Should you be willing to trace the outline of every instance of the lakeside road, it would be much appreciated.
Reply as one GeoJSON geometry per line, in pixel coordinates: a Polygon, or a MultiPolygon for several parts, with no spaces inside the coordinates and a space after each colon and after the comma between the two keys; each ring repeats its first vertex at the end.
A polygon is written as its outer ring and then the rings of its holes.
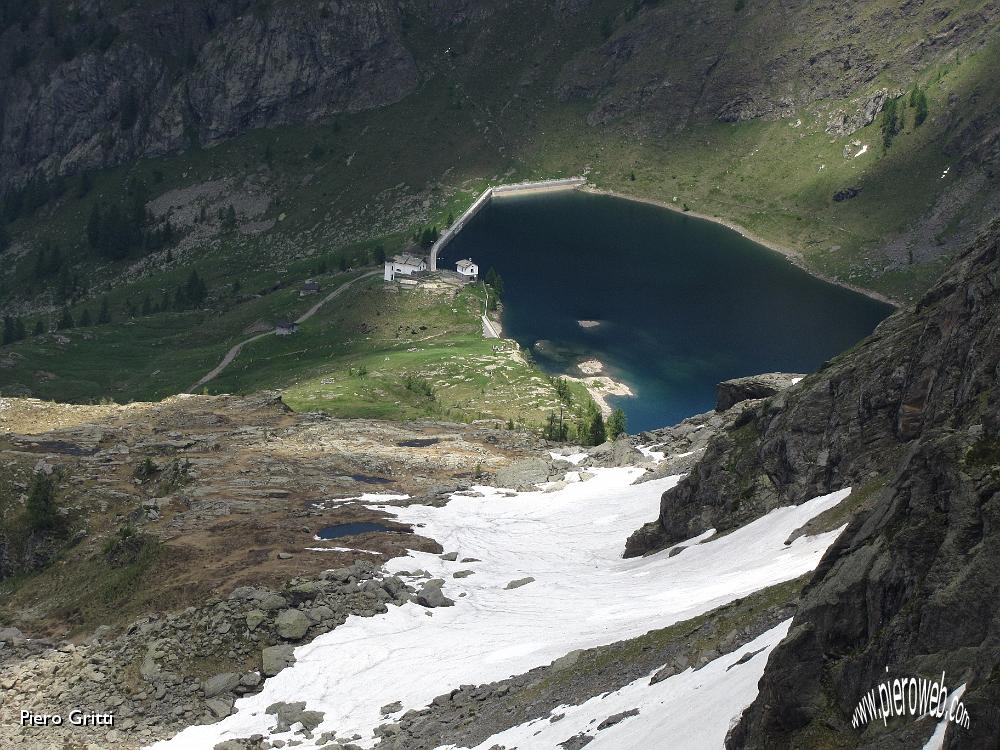
{"type": "Polygon", "coordinates": [[[904,306],[902,302],[876,291],[845,282],[818,271],[808,265],[800,252],[759,237],[735,222],[690,210],[686,211],[674,204],[661,200],[630,195],[589,185],[576,188],[582,192],[614,197],[630,201],[652,205],[686,216],[724,226],[751,241],[783,256],[794,265],[807,273],[828,283],[842,287],[892,306],[898,310],[904,306]]]}
{"type": "MultiPolygon", "coordinates": [[[[184,391],[191,394],[220,375],[239,354],[243,347],[260,339],[274,334],[273,330],[253,336],[238,343],[231,348],[216,367],[184,391]]],[[[294,321],[299,325],[309,319],[327,303],[339,296],[358,281],[383,273],[377,269],[360,275],[343,283],[311,307],[294,321]]]]}

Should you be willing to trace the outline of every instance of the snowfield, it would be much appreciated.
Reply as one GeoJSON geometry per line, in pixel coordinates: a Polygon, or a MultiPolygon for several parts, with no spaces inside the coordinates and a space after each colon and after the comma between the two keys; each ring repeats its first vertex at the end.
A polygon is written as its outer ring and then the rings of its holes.
{"type": "MultiPolygon", "coordinates": [[[[458,552],[458,562],[448,562],[433,554],[415,552],[386,564],[388,572],[423,570],[446,581],[443,592],[456,606],[428,610],[412,602],[372,618],[353,617],[336,629],[295,650],[296,663],[265,682],[261,692],[236,701],[237,713],[215,724],[191,727],[154,747],[158,750],[208,748],[225,739],[271,734],[276,718],[264,712],[273,702],[307,701],[306,709],[324,711],[325,719],[313,734],[336,731],[339,740],[360,734],[363,748],[375,745],[374,728],[386,722],[379,708],[400,700],[403,712],[427,706],[434,697],[465,684],[489,683],[545,665],[568,652],[623,640],[687,619],[773,584],[793,579],[814,568],[841,530],[784,543],[794,530],[849,495],[850,488],[792,507],[782,508],[713,541],[711,531],[682,545],[688,548],[672,558],[666,552],[627,561],[620,557],[627,536],[658,513],[660,495],[679,480],[679,476],[631,485],[642,469],[594,469],[595,476],[554,491],[516,493],[488,487],[475,487],[484,497],[455,496],[444,508],[376,506],[395,513],[400,523],[423,524],[420,534],[436,539],[447,552],[458,552]],[[529,576],[535,580],[510,590],[506,584],[529,576]],[[455,580],[451,574],[468,569],[475,574],[455,580]]],[[[585,705],[568,714],[555,734],[532,735],[540,727],[512,729],[519,749],[550,748],[569,737],[570,718],[591,720],[590,710],[607,715],[609,706],[646,707],[640,714],[604,731],[591,748],[717,747],[729,724],[753,698],[767,654],[761,654],[727,673],[724,669],[753,647],[747,646],[694,673],[684,672],[651,688],[644,679],[604,698],[599,709],[585,705]]],[[[784,635],[780,626],[756,639],[769,649],[784,635]]],[[[274,738],[302,740],[302,736],[287,733],[274,738]]],[[[307,739],[300,748],[316,747],[307,739]]]]}
{"type": "MultiPolygon", "coordinates": [[[[524,750],[531,748],[551,748],[555,750],[570,737],[585,734],[594,738],[587,746],[587,750],[614,750],[666,748],[673,750],[705,750],[709,748],[721,748],[731,724],[756,697],[758,684],[771,651],[787,633],[792,620],[787,620],[732,653],[716,659],[696,672],[691,668],[654,685],[649,684],[652,673],[616,691],[593,698],[578,706],[562,706],[552,711],[551,716],[564,716],[553,724],[547,717],[523,724],[495,735],[475,746],[474,750],[488,750],[496,745],[524,750]],[[599,730],[600,723],[609,717],[636,710],[638,714],[599,730]],[[746,654],[753,654],[746,663],[738,663],[746,654]]],[[[456,750],[453,745],[438,750],[456,750]]]]}

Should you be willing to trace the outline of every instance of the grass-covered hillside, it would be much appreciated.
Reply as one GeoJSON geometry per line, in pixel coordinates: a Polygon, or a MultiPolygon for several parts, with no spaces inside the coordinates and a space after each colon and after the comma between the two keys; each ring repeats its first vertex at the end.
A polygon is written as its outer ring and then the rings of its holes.
{"type": "MultiPolygon", "coordinates": [[[[949,256],[997,208],[997,92],[991,73],[998,61],[995,8],[970,0],[943,10],[890,2],[782,9],[780,26],[774,2],[591,2],[405,3],[396,8],[374,4],[371,39],[360,33],[359,4],[291,11],[282,4],[229,3],[208,27],[201,16],[160,18],[191,30],[191,55],[141,71],[118,65],[152,43],[134,19],[158,5],[152,1],[110,17],[118,30],[106,49],[95,40],[60,57],[53,43],[94,20],[59,14],[49,26],[44,15],[4,20],[1,37],[15,46],[37,40],[37,54],[8,62],[1,89],[7,102],[2,140],[7,177],[0,245],[0,298],[13,342],[0,349],[0,391],[76,400],[155,398],[194,381],[255,323],[295,316],[302,306],[295,289],[313,276],[327,286],[348,268],[360,268],[404,246],[425,226],[444,226],[490,183],[585,173],[594,186],[725,219],[801,256],[804,266],[905,301],[927,286],[949,256]],[[42,104],[44,93],[68,95],[86,70],[110,77],[101,105],[115,109],[112,126],[102,123],[103,151],[79,117],[70,134],[80,143],[72,158],[55,145],[29,176],[26,164],[36,138],[20,118],[30,110],[53,131],[68,126],[42,104]],[[290,96],[305,87],[296,109],[283,100],[237,96],[258,63],[219,57],[237,34],[263,30],[282,39],[282,53],[301,66],[300,80],[273,84],[268,97],[290,96]],[[376,80],[314,79],[317,60],[290,42],[289,21],[347,38],[331,60],[403,60],[376,80]],[[303,103],[334,84],[340,93],[311,109],[303,103]],[[223,127],[234,110],[252,105],[267,108],[223,127]],[[186,138],[170,139],[167,118],[177,115],[186,138]],[[180,115],[169,91],[193,92],[180,115]]],[[[243,355],[216,387],[249,388],[323,376],[321,363],[250,373],[243,355]]],[[[344,315],[345,299],[324,314],[344,315]]]]}

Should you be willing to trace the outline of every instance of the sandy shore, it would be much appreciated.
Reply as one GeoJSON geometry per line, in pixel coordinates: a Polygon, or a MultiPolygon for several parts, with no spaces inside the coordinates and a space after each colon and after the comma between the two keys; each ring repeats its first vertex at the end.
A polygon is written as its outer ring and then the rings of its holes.
{"type": "Polygon", "coordinates": [[[608,403],[607,398],[613,396],[619,396],[630,397],[635,395],[627,385],[608,376],[600,374],[605,368],[603,363],[595,357],[577,364],[576,369],[583,373],[582,377],[563,375],[564,379],[583,384],[605,417],[610,416],[613,410],[612,406],[608,403]]]}
{"type": "Polygon", "coordinates": [[[580,378],[564,375],[567,380],[581,383],[585,386],[593,399],[600,409],[604,417],[610,416],[614,410],[608,402],[607,398],[611,396],[634,396],[634,394],[626,384],[616,381],[607,376],[591,376],[580,378]]]}
{"type": "Polygon", "coordinates": [[[853,291],[897,308],[902,306],[901,302],[878,292],[851,284],[826,275],[808,266],[799,252],[777,244],[755,235],[737,223],[724,219],[703,214],[690,210],[686,211],[674,204],[655,199],[632,196],[609,190],[601,189],[588,185],[576,189],[589,193],[610,196],[635,202],[653,205],[678,213],[724,226],[738,233],[742,236],[785,257],[796,266],[813,276],[827,282],[853,291]]]}

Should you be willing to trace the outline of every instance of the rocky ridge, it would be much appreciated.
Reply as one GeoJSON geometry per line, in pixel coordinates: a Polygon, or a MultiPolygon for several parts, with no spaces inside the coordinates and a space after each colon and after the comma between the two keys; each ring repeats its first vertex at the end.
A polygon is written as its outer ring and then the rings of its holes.
{"type": "MultiPolygon", "coordinates": [[[[836,421],[826,430],[805,431],[823,381],[809,389],[813,404],[788,402],[771,423],[810,442],[798,447],[828,453],[825,482],[858,484],[865,493],[861,508],[826,555],[806,588],[788,637],[772,652],[757,698],[728,738],[727,748],[829,747],[840,738],[850,736],[853,748],[906,748],[922,745],[930,731],[925,722],[903,719],[851,728],[851,714],[861,695],[887,677],[945,675],[950,691],[965,683],[962,701],[972,718],[968,728],[948,725],[944,748],[993,747],[1000,736],[1000,594],[995,573],[1000,562],[1000,395],[1000,225],[996,224],[918,304],[916,310],[896,319],[867,346],[829,367],[828,392],[821,397],[839,414],[864,419],[864,441],[836,421]]],[[[825,477],[793,462],[782,486],[801,491],[825,477]]],[[[774,455],[774,433],[765,425],[758,450],[765,461],[774,455]]]]}

